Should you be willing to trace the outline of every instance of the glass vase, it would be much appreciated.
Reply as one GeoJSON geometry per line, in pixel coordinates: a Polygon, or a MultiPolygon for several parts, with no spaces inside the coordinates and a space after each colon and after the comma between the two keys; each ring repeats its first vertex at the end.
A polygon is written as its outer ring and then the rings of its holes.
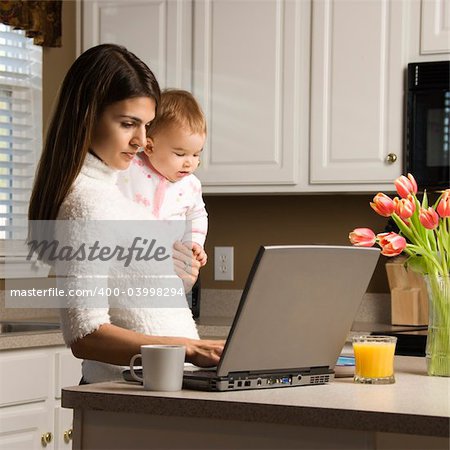
{"type": "Polygon", "coordinates": [[[430,274],[425,277],[428,291],[429,303],[429,313],[428,334],[426,346],[426,351],[427,369],[428,375],[439,376],[450,376],[450,275],[443,276],[436,274],[430,274]]]}

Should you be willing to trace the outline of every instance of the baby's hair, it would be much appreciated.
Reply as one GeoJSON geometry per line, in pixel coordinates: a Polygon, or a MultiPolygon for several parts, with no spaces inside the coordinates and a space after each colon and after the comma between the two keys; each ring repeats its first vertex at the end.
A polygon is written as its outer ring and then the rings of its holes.
{"type": "Polygon", "coordinates": [[[147,133],[147,137],[152,137],[162,130],[172,126],[184,128],[195,134],[206,134],[206,121],[202,110],[198,103],[191,93],[184,90],[168,89],[161,93],[160,101],[158,105],[157,115],[149,127],[147,133]]]}

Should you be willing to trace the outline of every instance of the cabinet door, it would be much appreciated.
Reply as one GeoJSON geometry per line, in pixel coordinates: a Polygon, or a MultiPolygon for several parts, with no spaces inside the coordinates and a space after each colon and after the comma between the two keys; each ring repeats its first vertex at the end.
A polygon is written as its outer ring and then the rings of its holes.
{"type": "Polygon", "coordinates": [[[83,33],[82,49],[85,50],[93,46],[104,43],[113,43],[122,45],[126,47],[144,61],[154,73],[161,87],[176,87],[191,90],[191,51],[192,17],[190,0],[177,1],[171,0],[94,0],[84,0],[82,9],[83,33]]]}
{"type": "Polygon", "coordinates": [[[0,406],[4,406],[44,400],[49,397],[49,383],[53,380],[52,361],[52,357],[46,350],[17,350],[0,352],[0,406]]]}
{"type": "Polygon", "coordinates": [[[297,1],[263,0],[194,0],[193,91],[203,108],[208,121],[208,137],[197,174],[205,186],[262,185],[296,185],[298,176],[298,152],[299,126],[298,95],[301,80],[300,71],[308,69],[299,65],[300,51],[302,41],[298,39],[301,3],[297,1]]]}
{"type": "Polygon", "coordinates": [[[75,358],[69,349],[64,349],[66,350],[56,352],[55,359],[55,398],[61,398],[61,389],[65,387],[77,385],[79,384],[82,375],[81,368],[82,360],[75,358]]]}
{"type": "Polygon", "coordinates": [[[53,421],[45,402],[41,402],[24,405],[0,408],[0,450],[35,450],[44,448],[51,450],[54,448],[53,421]],[[47,435],[48,442],[43,444],[42,439],[44,435],[47,435]]]}
{"type": "Polygon", "coordinates": [[[312,15],[311,119],[310,158],[310,184],[377,183],[390,182],[402,173],[404,83],[406,60],[406,38],[408,1],[388,0],[313,0],[312,15]],[[398,157],[395,163],[389,163],[388,154],[394,154],[398,157]]]}
{"type": "Polygon", "coordinates": [[[73,409],[62,408],[60,405],[55,408],[55,450],[71,450],[72,446],[73,438],[73,409]]]}
{"type": "Polygon", "coordinates": [[[421,19],[421,54],[427,54],[450,53],[450,0],[422,0],[421,19]]]}

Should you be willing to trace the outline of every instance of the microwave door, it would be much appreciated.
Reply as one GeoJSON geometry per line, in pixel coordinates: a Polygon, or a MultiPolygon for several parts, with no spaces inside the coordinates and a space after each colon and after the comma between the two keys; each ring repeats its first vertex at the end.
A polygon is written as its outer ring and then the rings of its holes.
{"type": "Polygon", "coordinates": [[[409,152],[407,160],[407,171],[413,173],[420,185],[429,188],[447,188],[449,184],[450,150],[449,134],[450,126],[450,90],[428,90],[424,91],[409,92],[409,111],[411,115],[409,119],[408,140],[409,152]]]}

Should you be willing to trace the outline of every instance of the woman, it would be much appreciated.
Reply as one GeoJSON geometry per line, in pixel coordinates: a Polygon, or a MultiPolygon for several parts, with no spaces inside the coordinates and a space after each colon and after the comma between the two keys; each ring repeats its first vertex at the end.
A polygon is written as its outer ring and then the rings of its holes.
{"type": "MultiPolygon", "coordinates": [[[[146,144],[146,128],[154,118],[160,94],[159,86],[150,69],[132,53],[117,45],[106,44],[89,49],[76,60],[65,77],[43,149],[30,202],[29,221],[51,221],[57,219],[68,221],[129,220],[142,220],[148,213],[122,196],[115,184],[118,171],[127,169],[138,149],[146,144]]],[[[120,377],[121,368],[117,365],[128,365],[131,356],[139,352],[142,344],[181,344],[186,346],[186,360],[200,366],[216,365],[223,349],[223,341],[200,340],[188,306],[174,309],[169,313],[162,308],[130,308],[125,311],[114,310],[103,304],[99,307],[88,307],[87,299],[73,298],[61,312],[63,334],[74,355],[83,359],[83,379],[87,382],[104,381],[120,377]]],[[[176,242],[173,253],[176,272],[189,290],[198,276],[199,264],[193,257],[191,250],[176,242]]],[[[75,275],[82,274],[84,265],[80,263],[75,269],[75,275]]],[[[33,239],[33,225],[29,232],[33,239]]]]}

